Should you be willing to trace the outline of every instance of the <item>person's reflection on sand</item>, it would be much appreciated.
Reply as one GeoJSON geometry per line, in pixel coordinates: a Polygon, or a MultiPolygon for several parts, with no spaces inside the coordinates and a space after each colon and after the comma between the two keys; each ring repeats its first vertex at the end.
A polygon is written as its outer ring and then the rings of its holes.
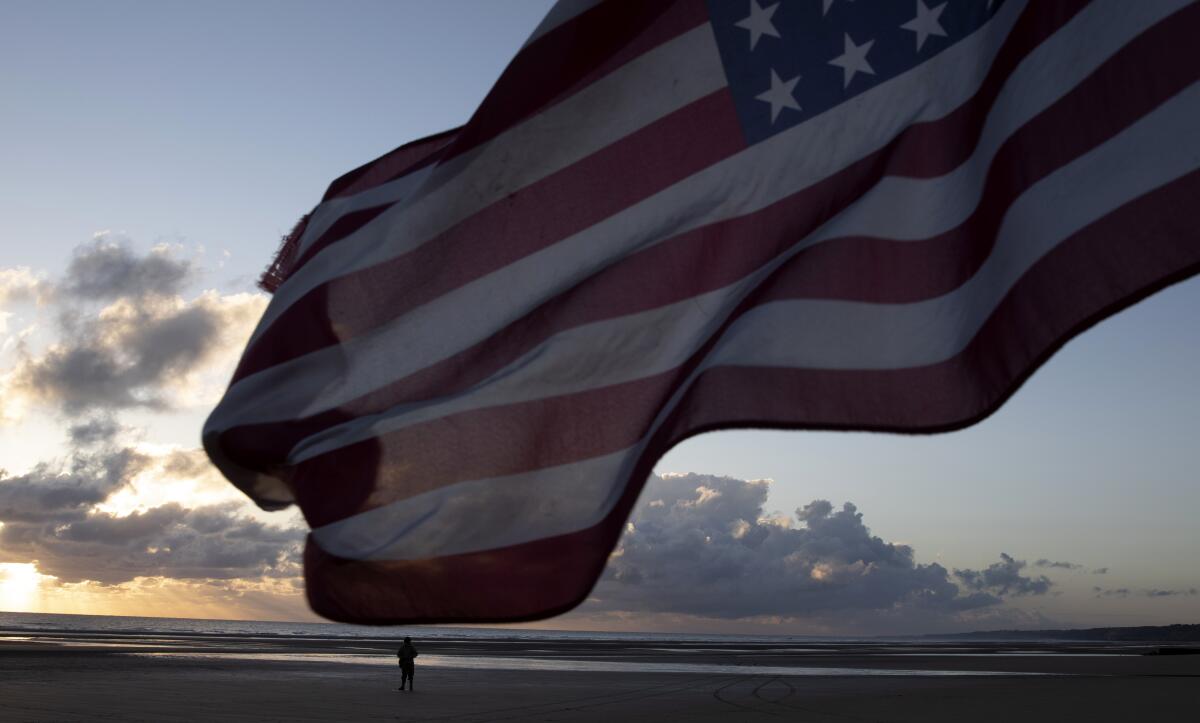
{"type": "Polygon", "coordinates": [[[406,636],[397,654],[402,677],[399,690],[403,691],[407,680],[409,690],[412,691],[413,687],[413,680],[415,665],[415,659],[418,654],[416,648],[412,645],[411,638],[406,636]]]}

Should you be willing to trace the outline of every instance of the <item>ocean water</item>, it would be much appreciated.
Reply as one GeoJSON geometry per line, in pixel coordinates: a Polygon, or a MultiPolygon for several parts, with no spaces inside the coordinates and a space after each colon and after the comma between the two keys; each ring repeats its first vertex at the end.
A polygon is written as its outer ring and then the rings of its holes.
{"type": "Polygon", "coordinates": [[[178,659],[196,658],[350,664],[389,667],[395,664],[391,646],[407,634],[425,643],[443,641],[420,657],[422,666],[441,668],[618,672],[821,676],[965,676],[1030,674],[945,665],[952,658],[1027,655],[1110,655],[1124,652],[1109,643],[1095,648],[1082,645],[1039,647],[1037,643],[967,644],[915,639],[856,639],[786,635],[776,636],[605,632],[452,626],[365,626],[345,624],[21,613],[0,612],[0,642],[108,648],[112,653],[178,659]],[[882,665],[885,657],[937,656],[926,665],[882,665]],[[872,667],[846,667],[845,661],[879,660],[872,667]],[[828,655],[842,656],[843,663],[814,664],[828,655]]]}
{"type": "Polygon", "coordinates": [[[189,635],[311,639],[398,639],[410,634],[428,640],[519,640],[664,642],[753,643],[801,643],[827,639],[806,636],[702,635],[643,632],[630,633],[508,628],[426,626],[369,626],[334,623],[314,623],[88,615],[0,612],[0,635],[12,636],[25,632],[50,633],[90,633],[108,635],[189,635]]]}

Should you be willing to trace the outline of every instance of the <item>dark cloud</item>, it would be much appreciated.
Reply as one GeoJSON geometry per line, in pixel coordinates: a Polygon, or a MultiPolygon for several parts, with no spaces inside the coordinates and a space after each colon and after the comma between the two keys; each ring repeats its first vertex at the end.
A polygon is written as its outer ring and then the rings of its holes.
{"type": "Polygon", "coordinates": [[[1194,587],[1183,589],[1169,589],[1149,588],[1133,589],[1125,587],[1117,588],[1104,588],[1097,586],[1092,588],[1096,598],[1106,598],[1113,597],[1118,598],[1137,597],[1156,598],[1179,597],[1190,597],[1200,595],[1200,589],[1194,587]]]}
{"type": "Polygon", "coordinates": [[[126,244],[113,242],[108,236],[102,236],[92,243],[76,249],[60,287],[63,292],[75,298],[106,301],[124,297],[141,297],[149,295],[170,295],[178,293],[193,276],[194,269],[188,261],[176,259],[165,248],[157,248],[144,255],[135,254],[126,244]]]}
{"type": "Polygon", "coordinates": [[[179,295],[195,275],[191,262],[177,259],[169,249],[160,246],[141,255],[122,243],[113,243],[107,236],[77,249],[62,279],[47,283],[20,269],[0,278],[0,284],[9,296],[27,297],[37,289],[38,299],[47,300],[54,315],[57,341],[34,353],[24,346],[19,351],[20,360],[8,381],[8,393],[24,396],[70,415],[98,412],[112,414],[129,408],[166,409],[188,396],[187,391],[197,381],[190,375],[204,371],[215,360],[221,360],[237,347],[265,301],[258,295],[223,296],[209,291],[188,302],[179,295]]]}
{"type": "Polygon", "coordinates": [[[1047,568],[1071,570],[1080,570],[1084,568],[1084,565],[1080,564],[1063,561],[1054,561],[1044,558],[1036,560],[1033,564],[1036,568],[1047,568]]]}
{"type": "Polygon", "coordinates": [[[122,428],[111,416],[101,415],[91,419],[70,425],[68,429],[68,437],[74,445],[83,446],[111,443],[122,428]]]}
{"type": "Polygon", "coordinates": [[[89,455],[77,452],[73,457],[65,471],[49,464],[40,464],[27,474],[10,477],[0,472],[0,520],[5,526],[0,529],[0,535],[23,524],[45,524],[52,527],[71,523],[84,519],[93,506],[105,500],[145,466],[147,458],[129,449],[109,450],[89,455]]]}
{"type": "Polygon", "coordinates": [[[1196,587],[1185,589],[1149,589],[1142,591],[1145,596],[1154,598],[1155,597],[1195,596],[1200,593],[1196,587]]]}
{"type": "Polygon", "coordinates": [[[1092,570],[1091,573],[1098,575],[1106,575],[1109,571],[1109,567],[1100,567],[1092,570]]]}
{"type": "Polygon", "coordinates": [[[133,407],[160,409],[169,406],[163,389],[198,367],[210,357],[223,324],[222,308],[202,299],[191,305],[126,306],[122,315],[78,317],[66,315],[61,342],[39,357],[29,359],[18,369],[16,385],[36,398],[58,405],[68,415],[95,410],[111,411],[133,407]]]}
{"type": "Polygon", "coordinates": [[[56,576],[60,582],[95,581],[104,584],[117,584],[139,577],[164,577],[178,579],[220,579],[298,576],[304,531],[266,525],[240,513],[238,503],[200,507],[189,510],[176,503],[172,503],[122,516],[93,510],[84,514],[60,515],[58,520],[6,520],[0,531],[0,549],[10,561],[36,561],[40,572],[56,576]]]}
{"type": "Polygon", "coordinates": [[[839,509],[820,499],[796,511],[796,527],[763,515],[768,484],[702,475],[652,477],[587,609],[664,612],[719,618],[742,618],[758,616],[795,616],[836,611],[892,611],[899,608],[955,613],[998,604],[1000,598],[989,591],[962,592],[941,564],[915,564],[912,548],[872,536],[856,507],[848,502],[839,509]]]}
{"type": "Polygon", "coordinates": [[[1014,595],[1018,596],[1031,595],[1041,595],[1048,592],[1053,583],[1045,575],[1034,578],[1022,575],[1021,571],[1026,567],[1026,561],[1018,560],[1005,553],[1000,553],[1001,561],[992,564],[983,570],[955,569],[953,574],[969,589],[981,592],[989,592],[999,596],[1014,595]]]}
{"type": "MultiPolygon", "coordinates": [[[[189,509],[175,502],[118,517],[97,507],[126,487],[134,477],[157,464],[168,477],[192,477],[204,471],[198,462],[199,451],[175,452],[156,460],[129,449],[93,445],[78,448],[62,469],[43,463],[25,475],[0,477],[0,562],[36,562],[40,572],[58,577],[60,582],[94,581],[106,584],[122,583],[137,577],[160,576],[179,579],[224,579],[298,576],[299,570],[303,530],[267,525],[241,512],[245,504],[232,502],[189,509]]],[[[97,427],[104,427],[104,420],[93,420],[97,427]]],[[[78,436],[91,437],[90,431],[78,436]]]]}

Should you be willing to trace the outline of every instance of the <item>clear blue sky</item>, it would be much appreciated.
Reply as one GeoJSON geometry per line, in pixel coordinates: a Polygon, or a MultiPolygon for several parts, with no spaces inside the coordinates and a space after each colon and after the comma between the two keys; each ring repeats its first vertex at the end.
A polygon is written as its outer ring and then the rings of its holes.
{"type": "MultiPolygon", "coordinates": [[[[227,291],[250,288],[283,234],[337,175],[405,141],[463,123],[550,4],[550,0],[354,2],[55,2],[6,0],[0,10],[0,267],[26,266],[52,274],[62,272],[74,248],[103,228],[125,232],[140,249],[164,240],[206,249],[209,260],[228,250],[228,264],[209,267],[203,285],[227,291]]],[[[689,441],[665,456],[658,469],[773,478],[770,506],[787,512],[816,498],[855,502],[876,535],[914,545],[919,559],[978,568],[1005,551],[1021,558],[1045,557],[1113,568],[1104,585],[1180,589],[1200,585],[1200,528],[1194,521],[1200,502],[1200,381],[1200,281],[1192,280],[1154,297],[1074,341],[992,418],[966,432],[922,438],[853,434],[747,432],[711,434],[689,441]]],[[[1154,601],[1092,601],[1085,593],[1093,579],[1062,582],[1063,599],[1038,602],[1048,614],[1076,622],[1156,621],[1188,609],[1154,601]]],[[[150,436],[194,445],[202,412],[163,418],[150,436]]],[[[18,447],[41,448],[1,428],[0,467],[22,467],[18,447]]],[[[47,431],[52,421],[25,429],[47,431]]]]}

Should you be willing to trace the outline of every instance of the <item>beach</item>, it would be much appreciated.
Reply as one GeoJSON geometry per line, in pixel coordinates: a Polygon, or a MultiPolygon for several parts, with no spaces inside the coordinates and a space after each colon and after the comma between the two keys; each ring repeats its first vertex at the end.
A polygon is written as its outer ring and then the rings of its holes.
{"type": "Polygon", "coordinates": [[[806,721],[1192,720],[1200,703],[1200,655],[1145,655],[1154,648],[1108,643],[843,642],[811,643],[649,641],[524,638],[414,640],[420,650],[414,691],[398,692],[397,641],[389,637],[351,639],[262,635],[21,631],[0,635],[0,719],[7,721],[132,720],[157,721],[207,720],[592,721],[727,721],[780,719],[806,721]]]}

